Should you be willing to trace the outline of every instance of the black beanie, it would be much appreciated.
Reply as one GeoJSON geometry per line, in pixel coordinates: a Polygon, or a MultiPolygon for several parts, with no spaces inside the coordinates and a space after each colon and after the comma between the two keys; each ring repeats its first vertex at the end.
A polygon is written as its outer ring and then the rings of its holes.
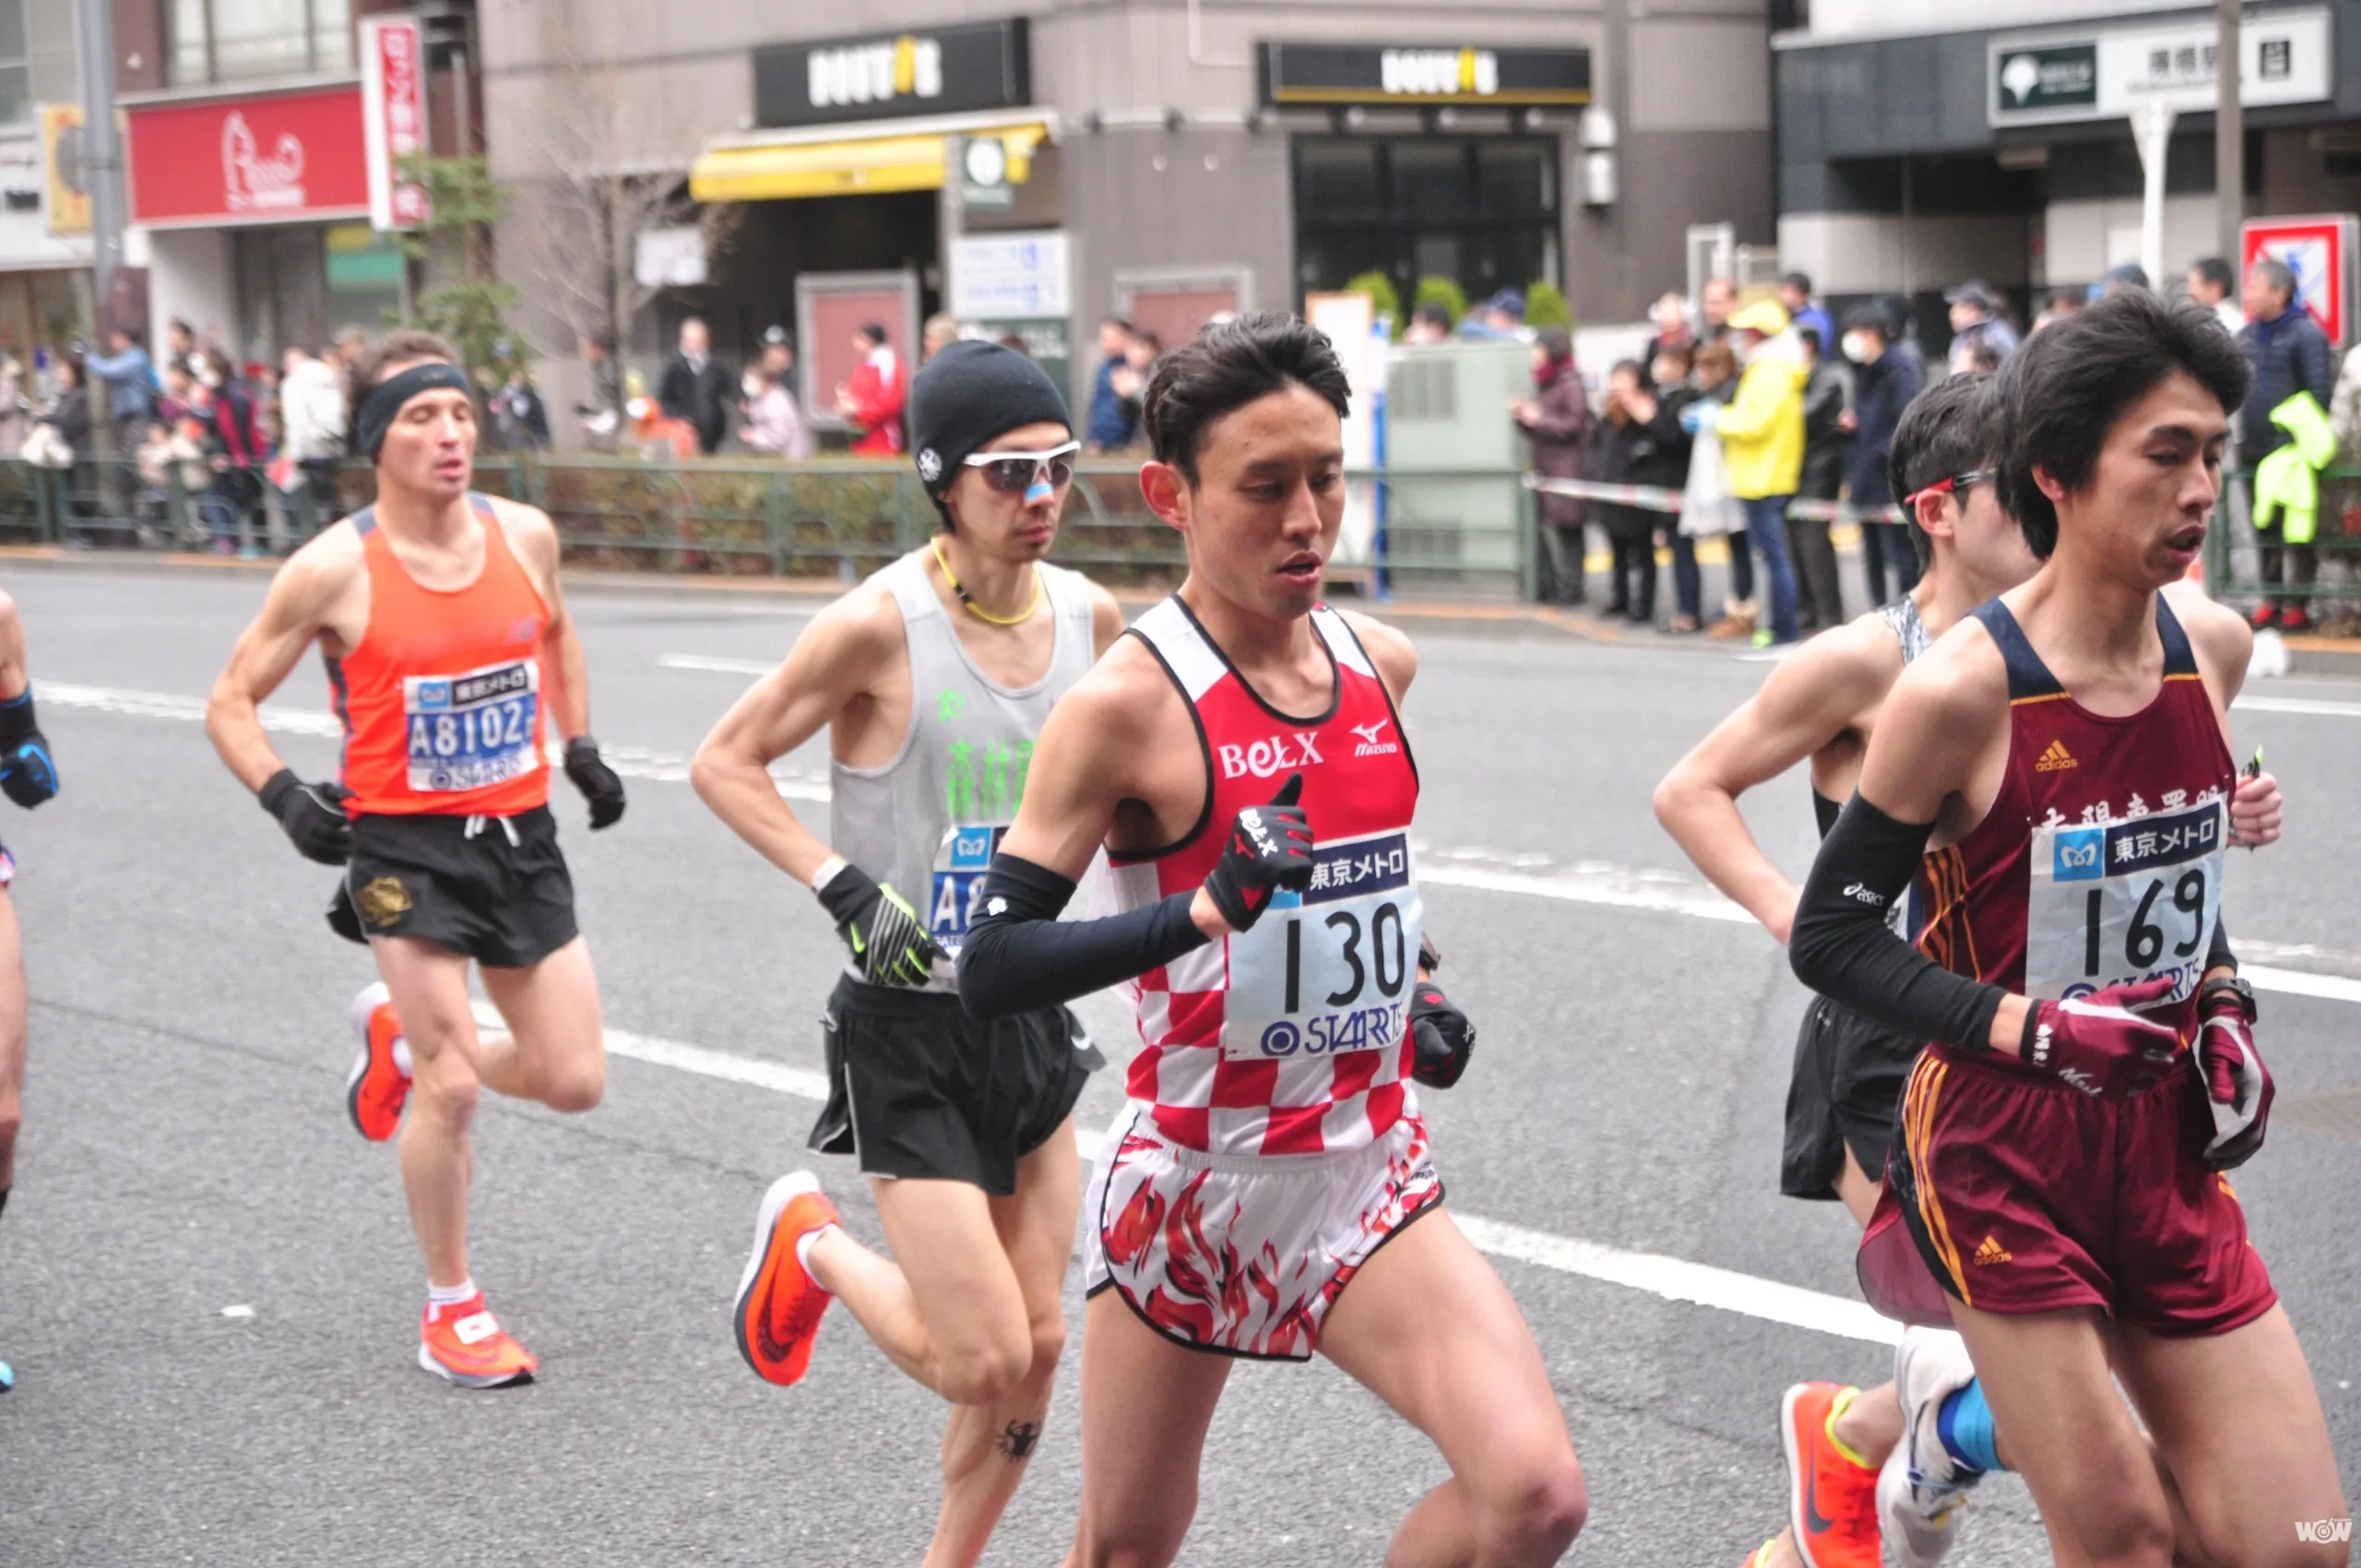
{"type": "Polygon", "coordinates": [[[911,384],[907,410],[916,469],[930,496],[938,501],[957,477],[965,458],[1012,430],[1038,422],[1072,427],[1068,410],[1054,383],[1029,357],[998,344],[978,340],[957,340],[944,347],[920,370],[911,384]]]}

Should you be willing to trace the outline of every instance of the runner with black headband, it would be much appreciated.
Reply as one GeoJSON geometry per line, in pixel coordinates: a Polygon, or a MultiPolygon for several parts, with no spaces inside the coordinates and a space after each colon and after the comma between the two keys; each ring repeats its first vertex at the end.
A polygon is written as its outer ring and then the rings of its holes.
{"type": "Polygon", "coordinates": [[[348,371],[358,445],[376,464],[377,503],[311,540],[282,567],[212,692],[207,728],[222,757],[308,859],[346,868],[328,921],[340,935],[371,944],[381,975],[350,1006],[361,1051],[348,1084],[347,1111],[362,1137],[384,1142],[400,1129],[402,1178],[429,1273],[419,1364],[459,1385],[481,1388],[529,1380],[538,1363],[487,1311],[468,1267],[469,1130],[481,1087],[564,1111],[587,1111],[603,1095],[605,1063],[597,981],[574,918],[572,885],[547,805],[551,728],[564,739],[564,772],[588,800],[591,827],[609,827],[623,814],[623,788],[588,734],[585,659],[559,589],[559,538],[540,511],[469,492],[478,430],[472,391],[451,347],[432,334],[401,330],[361,354],[348,371]],[[345,728],[340,783],[305,783],[273,751],[256,710],[316,640],[345,728]],[[507,1028],[479,1031],[467,988],[472,960],[507,1028]]]}
{"type": "MultiPolygon", "coordinates": [[[[20,807],[31,810],[59,792],[58,772],[49,743],[38,727],[28,668],[24,632],[13,600],[0,592],[0,791],[20,807]]],[[[14,857],[0,847],[0,1211],[5,1211],[13,1184],[28,1039],[27,992],[19,929],[9,888],[17,873],[14,857]]],[[[0,1360],[0,1392],[13,1386],[16,1375],[6,1362],[0,1360]]]]}
{"type": "Polygon", "coordinates": [[[1050,1004],[983,1024],[964,1015],[951,968],[989,861],[1023,798],[1035,739],[1054,703],[1123,631],[1112,597],[1078,575],[1047,564],[1077,449],[1058,389],[1029,359],[994,343],[954,342],[918,374],[908,404],[918,472],[940,515],[936,535],[816,615],[778,669],[748,692],[700,747],[691,776],[705,801],[757,851],[814,893],[849,950],[825,1021],[832,1097],[811,1137],[814,1150],[856,1155],[896,1262],[852,1239],[810,1171],[785,1175],[767,1192],[734,1313],[739,1348],[756,1375],[784,1386],[801,1380],[827,1303],[837,1296],[890,1360],[953,1406],[941,1452],[944,1491],[928,1564],[973,1563],[1022,1477],[1047,1412],[1064,1336],[1060,1290],[1072,1250],[1081,1179],[1070,1116],[1095,1058],[1065,1009],[1050,1004]],[[829,837],[818,837],[780,797],[767,767],[825,728],[832,749],[829,837]]]}

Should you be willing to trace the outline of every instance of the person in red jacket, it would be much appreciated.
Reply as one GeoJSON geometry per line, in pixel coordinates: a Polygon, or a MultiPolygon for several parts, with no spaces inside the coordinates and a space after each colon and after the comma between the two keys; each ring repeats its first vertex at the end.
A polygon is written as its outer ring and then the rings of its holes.
{"type": "Polygon", "coordinates": [[[895,350],[889,346],[884,327],[868,323],[858,329],[853,339],[861,361],[848,382],[838,385],[836,401],[838,411],[860,430],[850,449],[857,456],[893,457],[905,450],[903,418],[905,383],[895,350]]]}

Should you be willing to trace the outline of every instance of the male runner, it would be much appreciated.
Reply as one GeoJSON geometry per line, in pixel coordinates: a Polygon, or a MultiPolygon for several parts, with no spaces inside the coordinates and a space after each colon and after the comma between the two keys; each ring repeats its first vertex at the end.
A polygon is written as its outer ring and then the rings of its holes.
{"type": "Polygon", "coordinates": [[[941,1448],[944,1493],[927,1564],[973,1564],[1026,1470],[1050,1402],[1064,1332],[1060,1290],[1072,1249],[1080,1181],[1070,1115],[1093,1062],[1065,1010],[1049,1005],[986,1025],[962,1012],[951,967],[991,855],[1026,793],[1035,740],[1053,704],[1123,630],[1115,600],[1077,574],[1047,564],[1078,450],[1057,387],[1028,358],[993,343],[949,344],[914,379],[908,408],[919,473],[941,517],[936,536],[816,615],[778,669],[743,696],[698,749],[691,778],[715,814],[788,874],[812,887],[852,954],[825,1020],[832,1097],[812,1137],[815,1150],[857,1154],[897,1265],[853,1239],[809,1171],[785,1175],[766,1194],[734,1315],[741,1351],[758,1376],[783,1385],[801,1381],[826,1304],[840,1298],[891,1360],[954,1406],[941,1448]],[[831,831],[824,842],[781,800],[767,766],[825,727],[831,734],[831,831]]]}
{"type": "MultiPolygon", "coordinates": [[[[38,728],[30,681],[23,628],[13,598],[0,592],[0,790],[18,806],[30,810],[56,795],[60,782],[48,742],[38,728]]],[[[0,1212],[4,1214],[12,1187],[17,1146],[21,1123],[28,1034],[27,994],[20,931],[7,889],[15,877],[15,861],[5,847],[0,847],[0,1212]]],[[[0,1360],[0,1393],[14,1386],[14,1370],[0,1360]]]]}
{"type": "Polygon", "coordinates": [[[1947,1314],[1965,1338],[1978,1377],[1965,1387],[1902,1377],[1907,1444],[1935,1484],[1993,1459],[1996,1422],[2038,1504],[2061,1564],[2344,1563],[2346,1548],[2307,1543],[2289,1525],[2345,1512],[2324,1420],[2303,1356],[2225,1175],[2261,1144],[2272,1091],[2251,1035],[2255,1012],[2218,916],[2234,775],[2225,718],[2245,673],[2252,636],[2230,611],[2160,594],[2198,558],[2220,486],[2220,458],[2249,373],[2210,314],[2132,291],[2037,334],[2002,372],[2009,425],[1999,484],[2043,568],[2027,583],[1978,609],[1897,680],[1867,750],[1857,792],[1826,837],[1797,907],[1790,958],[1806,985],[1929,1045],[1910,1075],[1882,1197],[1860,1253],[1863,1287],[1882,1309],[1923,1322],[1947,1314]],[[1884,912],[1919,873],[1936,900],[1917,950],[1892,937],[1884,912]]]}
{"type": "MultiPolygon", "coordinates": [[[[1902,496],[1923,575],[1911,593],[1806,644],[1667,775],[1655,796],[1658,818],[1706,876],[1784,942],[1794,916],[1798,890],[1757,846],[1736,805],[1738,796],[1809,759],[1814,812],[1823,834],[1851,794],[1881,706],[1904,667],[1979,604],[2031,576],[2040,564],[1995,493],[1994,472],[2006,423],[1989,376],[1957,375],[1914,398],[1895,431],[1888,463],[1894,494],[1902,496]]],[[[1887,1513],[1886,1543],[1904,1568],[1928,1568],[1952,1543],[1960,1492],[1935,1495],[1909,1485],[1907,1453],[1893,1460],[1904,1429],[1892,1382],[1868,1392],[1819,1381],[1792,1386],[1784,1397],[1782,1434],[1790,1469],[1790,1526],[1749,1559],[1749,1568],[1878,1568],[1880,1504],[1887,1513]]],[[[1886,1150],[1905,1077],[1923,1043],[1815,997],[1799,1031],[1788,1099],[1780,1190],[1790,1197],[1842,1200],[1859,1225],[1868,1225],[1883,1180],[1886,1150]]],[[[2260,845],[2278,837],[2277,785],[2266,776],[2242,780],[2232,814],[2239,842],[2260,845]]],[[[1964,1349],[1948,1330],[1911,1329],[1910,1355],[1964,1369],[1964,1349]]]]}
{"type": "Polygon", "coordinates": [[[1449,1218],[1407,1072],[1446,1086],[1465,1064],[1472,1031],[1422,973],[1420,905],[1408,839],[1418,783],[1395,705],[1415,673],[1415,654],[1399,633],[1319,604],[1320,578],[1341,524],[1345,376],[1328,339],[1301,322],[1259,313],[1211,327],[1157,367],[1143,416],[1156,455],[1140,478],[1148,505],[1185,539],[1189,576],[1060,703],[1038,743],[1026,802],[996,857],[960,960],[961,997],[972,1015],[1000,1017],[1130,980],[1143,1045],[1086,1197],[1083,1499],[1074,1564],[1170,1562],[1192,1518],[1204,1437],[1234,1357],[1300,1360],[1321,1350],[1435,1440],[1453,1474],[1417,1506],[1394,1538],[1388,1561],[1398,1565],[1555,1562],[1576,1534],[1587,1507],[1583,1479],[1540,1357],[1507,1290],[1449,1218]],[[1112,860],[1117,915],[1072,923],[1055,919],[1102,845],[1112,860]]]}
{"type": "Polygon", "coordinates": [[[490,1314],[469,1275],[467,1241],[471,1125],[481,1087],[564,1111],[587,1111],[602,1098],[605,1068],[599,1001],[548,800],[544,704],[565,740],[564,770],[589,801],[591,827],[608,827],[623,814],[623,789],[589,736],[584,654],[559,590],[559,538],[542,512],[469,492],[478,430],[469,383],[448,344],[426,332],[397,331],[356,358],[348,372],[356,446],[376,464],[376,504],[325,530],[289,559],[213,689],[207,727],[219,753],[309,860],[346,866],[330,925],[372,947],[383,982],[362,990],[350,1009],[361,1049],[348,1086],[347,1111],[361,1135],[380,1142],[399,1132],[402,1177],[429,1275],[418,1360],[423,1368],[468,1388],[528,1381],[538,1363],[490,1314]],[[316,640],[345,728],[340,784],[304,784],[273,752],[256,711],[316,640]],[[467,988],[471,959],[507,1030],[479,1033],[467,988]]]}

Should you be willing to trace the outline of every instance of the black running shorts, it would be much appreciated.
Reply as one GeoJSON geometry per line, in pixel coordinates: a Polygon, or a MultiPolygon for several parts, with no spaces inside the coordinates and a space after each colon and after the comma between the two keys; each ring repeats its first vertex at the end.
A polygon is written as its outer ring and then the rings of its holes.
{"type": "Polygon", "coordinates": [[[1902,1096],[1919,1045],[1824,998],[1813,996],[1798,1033],[1786,1110],[1781,1179],[1782,1194],[1807,1199],[1834,1199],[1845,1147],[1872,1181],[1882,1181],[1888,1148],[1902,1096]]]}
{"type": "Polygon", "coordinates": [[[840,979],[823,1023],[831,1096],[810,1137],[815,1152],[857,1155],[860,1170],[871,1176],[961,1181],[999,1197],[1014,1194],[1018,1160],[1045,1144],[1066,1123],[1098,1058],[1066,1009],[1050,1006],[985,1023],[969,1018],[955,996],[875,987],[847,976],[840,979]]]}
{"type": "Polygon", "coordinates": [[[576,937],[571,877],[557,842],[554,818],[544,806],[508,818],[441,815],[362,815],[353,824],[353,851],[327,919],[338,934],[360,943],[377,937],[416,937],[494,968],[530,968],[576,937]]]}

